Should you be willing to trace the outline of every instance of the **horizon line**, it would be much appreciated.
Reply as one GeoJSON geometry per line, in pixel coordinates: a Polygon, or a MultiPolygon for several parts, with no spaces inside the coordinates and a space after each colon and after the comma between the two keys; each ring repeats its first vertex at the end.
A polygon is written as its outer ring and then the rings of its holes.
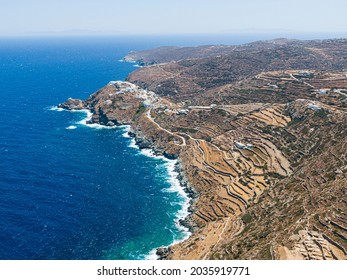
{"type": "Polygon", "coordinates": [[[312,35],[327,36],[347,36],[347,31],[341,32],[337,31],[331,32],[306,31],[302,32],[288,31],[256,31],[252,32],[248,31],[242,32],[230,32],[220,33],[158,33],[133,33],[129,34],[119,33],[100,33],[96,32],[74,33],[53,32],[51,33],[47,32],[41,33],[34,33],[12,34],[0,34],[0,38],[46,38],[73,37],[140,37],[172,37],[179,36],[184,37],[191,36],[202,37],[213,36],[217,37],[234,36],[253,36],[257,35],[262,36],[281,36],[275,38],[284,38],[283,36],[289,35],[293,36],[294,35],[303,36],[307,35],[312,36],[312,35]]]}

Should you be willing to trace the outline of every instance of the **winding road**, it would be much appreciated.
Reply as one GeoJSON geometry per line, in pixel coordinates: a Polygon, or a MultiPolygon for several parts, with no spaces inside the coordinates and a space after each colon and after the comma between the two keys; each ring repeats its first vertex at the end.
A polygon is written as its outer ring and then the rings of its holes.
{"type": "Polygon", "coordinates": [[[182,146],[186,146],[186,140],[185,138],[170,131],[162,127],[156,122],[155,121],[151,116],[151,107],[146,113],[146,117],[160,129],[168,133],[169,134],[179,138],[182,140],[182,144],[177,144],[175,145],[182,146]]]}

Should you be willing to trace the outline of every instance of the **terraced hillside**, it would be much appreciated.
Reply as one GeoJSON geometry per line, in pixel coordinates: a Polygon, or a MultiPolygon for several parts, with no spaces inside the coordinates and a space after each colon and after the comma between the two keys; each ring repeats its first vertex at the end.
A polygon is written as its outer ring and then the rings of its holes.
{"type": "Polygon", "coordinates": [[[213,257],[222,258],[241,258],[320,259],[345,259],[347,246],[345,221],[346,215],[346,175],[347,171],[346,144],[347,127],[346,122],[346,113],[327,106],[324,114],[307,108],[309,101],[301,100],[287,106],[288,113],[296,116],[285,130],[274,129],[270,134],[272,139],[276,139],[278,146],[283,146],[284,155],[290,160],[293,171],[291,175],[278,181],[258,202],[247,209],[243,216],[246,225],[244,231],[231,242],[222,245],[213,257]],[[329,118],[329,122],[324,121],[329,118]]]}
{"type": "MultiPolygon", "coordinates": [[[[312,227],[308,221],[303,219],[295,225],[292,232],[287,231],[295,220],[286,217],[287,222],[276,221],[277,215],[268,215],[274,200],[280,204],[280,199],[274,191],[288,181],[290,185],[300,186],[303,180],[297,174],[303,164],[311,169],[309,162],[316,163],[325,158],[332,165],[315,172],[322,178],[316,185],[335,183],[336,164],[346,166],[344,147],[334,155],[322,157],[314,148],[320,147],[322,139],[335,143],[337,134],[342,137],[338,140],[346,143],[346,135],[342,126],[347,103],[346,94],[347,83],[346,72],[346,40],[304,41],[275,40],[267,42],[258,42],[234,48],[230,53],[201,59],[181,60],[140,69],[129,75],[129,80],[163,95],[189,109],[186,115],[157,112],[155,119],[163,126],[186,138],[187,145],[180,155],[187,180],[200,193],[190,220],[197,228],[191,239],[170,249],[168,258],[314,258],[307,248],[306,253],[301,249],[307,243],[320,248],[329,248],[315,258],[344,258],[346,248],[346,244],[329,235],[320,228],[312,227]],[[297,244],[284,245],[288,239],[296,240],[297,244]],[[270,207],[263,205],[268,196],[270,207]],[[277,241],[280,231],[283,237],[277,241]],[[277,231],[271,230],[271,223],[277,231]],[[295,246],[301,248],[298,253],[295,246]],[[331,119],[340,120],[333,123],[331,119]]],[[[309,201],[301,191],[306,188],[301,186],[292,193],[284,187],[283,204],[290,208],[294,217],[303,211],[301,206],[309,201]]],[[[285,208],[274,212],[280,216],[287,217],[285,208]]],[[[347,186],[342,180],[339,186],[341,192],[347,186]]],[[[307,211],[317,219],[318,215],[311,209],[307,211]]],[[[333,207],[333,202],[328,199],[327,208],[333,207]]]]}
{"type": "MultiPolygon", "coordinates": [[[[282,256],[280,252],[289,248],[276,244],[286,244],[286,240],[297,240],[302,243],[306,237],[299,237],[306,231],[321,237],[331,248],[333,258],[345,258],[342,252],[346,249],[346,244],[337,239],[343,232],[333,236],[300,217],[307,212],[307,216],[317,220],[318,214],[308,204],[319,199],[323,182],[326,193],[330,193],[329,184],[336,184],[341,196],[345,194],[346,155],[345,151],[346,139],[346,112],[318,102],[320,109],[312,108],[310,100],[299,100],[285,105],[276,104],[270,105],[266,104],[241,116],[232,118],[219,109],[193,109],[186,116],[168,115],[166,120],[160,113],[155,118],[169,129],[171,124],[175,124],[175,132],[187,138],[187,146],[181,151],[180,156],[187,179],[199,193],[199,199],[196,203],[191,219],[197,228],[192,238],[170,249],[169,258],[203,259],[208,258],[314,258],[304,254],[300,257],[297,253],[288,253],[282,256]],[[329,141],[343,145],[333,148],[342,151],[343,157],[337,158],[338,153],[329,150],[329,141]],[[322,163],[316,160],[321,157],[328,159],[319,169],[310,165],[322,163]],[[302,166],[310,171],[313,175],[302,178],[297,173],[311,174],[307,170],[301,171],[302,166]],[[274,192],[283,186],[282,195],[274,192]],[[271,233],[274,240],[280,236],[280,240],[275,242],[269,238],[271,233]],[[237,251],[235,245],[243,249],[243,253],[237,251]],[[183,129],[179,125],[186,127],[190,125],[191,130],[183,129]],[[285,188],[294,185],[300,189],[285,188]],[[295,227],[290,231],[286,224],[295,227]],[[221,114],[227,122],[221,121],[221,114]],[[290,217],[285,221],[281,221],[285,217],[290,217]],[[331,159],[330,151],[335,156],[331,159]],[[307,198],[306,190],[310,191],[307,198]]],[[[323,212],[334,207],[336,197],[326,196],[323,212]]],[[[341,205],[339,218],[343,220],[347,205],[341,205]]],[[[232,111],[232,105],[227,108],[232,111]]],[[[236,105],[239,110],[241,105],[236,105]]]]}
{"type": "MultiPolygon", "coordinates": [[[[128,124],[132,127],[130,133],[141,148],[151,148],[157,153],[172,158],[178,158],[181,182],[192,198],[191,213],[182,223],[193,231],[192,237],[179,244],[157,251],[162,259],[346,259],[347,245],[347,179],[347,101],[346,40],[306,41],[276,40],[218,49],[227,53],[214,57],[202,47],[192,52],[192,56],[199,54],[202,58],[196,57],[180,60],[185,50],[175,48],[160,50],[161,62],[178,54],[177,61],[144,67],[132,73],[128,79],[133,82],[112,82],[85,101],[69,100],[59,106],[69,109],[89,108],[94,113],[91,121],[107,125],[128,124]]],[[[155,51],[146,53],[146,61],[156,61],[155,51]]]]}

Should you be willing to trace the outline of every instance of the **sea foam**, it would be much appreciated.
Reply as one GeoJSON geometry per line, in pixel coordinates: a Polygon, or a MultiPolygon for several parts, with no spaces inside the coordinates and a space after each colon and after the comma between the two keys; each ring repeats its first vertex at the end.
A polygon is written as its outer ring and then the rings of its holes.
{"type": "Polygon", "coordinates": [[[75,111],[77,110],[73,110],[70,112],[82,112],[86,114],[86,117],[83,119],[77,122],[77,124],[86,125],[90,125],[87,122],[91,120],[92,116],[92,114],[90,110],[84,109],[85,110],[81,110],[75,111]]]}
{"type": "Polygon", "coordinates": [[[131,138],[128,133],[129,133],[130,129],[131,129],[130,125],[125,125],[121,126],[118,126],[123,129],[124,133],[121,135],[126,138],[131,138]]]}
{"type": "Polygon", "coordinates": [[[56,106],[51,106],[53,107],[49,107],[48,110],[53,111],[63,111],[66,109],[60,108],[59,108],[56,106]]]}
{"type": "Polygon", "coordinates": [[[183,238],[179,240],[175,240],[173,244],[170,245],[172,245],[180,242],[188,238],[191,234],[188,229],[180,224],[180,220],[184,219],[188,216],[189,212],[190,199],[187,194],[184,190],[179,180],[179,174],[176,169],[177,161],[178,160],[172,160],[166,159],[165,167],[166,167],[168,171],[169,177],[167,181],[171,184],[169,188],[164,190],[164,191],[171,192],[177,192],[180,197],[182,202],[181,203],[181,209],[177,212],[175,220],[175,223],[176,227],[179,231],[184,233],[184,234],[183,238]]]}
{"type": "MultiPolygon", "coordinates": [[[[174,192],[178,194],[180,198],[179,206],[180,204],[181,208],[176,213],[174,222],[177,229],[182,235],[180,239],[176,239],[170,244],[164,244],[158,247],[165,247],[173,245],[183,241],[188,238],[191,234],[188,229],[180,224],[180,220],[184,219],[188,216],[189,212],[190,199],[184,190],[178,178],[179,174],[176,170],[177,160],[172,160],[165,157],[161,155],[156,155],[152,149],[141,149],[137,146],[134,138],[129,136],[129,132],[131,128],[128,124],[120,127],[123,128],[124,132],[122,136],[131,140],[128,147],[138,149],[140,154],[155,159],[164,161],[164,165],[169,175],[167,181],[171,187],[164,189],[163,188],[163,192],[174,192]]],[[[92,114],[90,110],[85,109],[83,110],[72,110],[72,112],[82,112],[86,114],[86,117],[75,124],[87,126],[91,128],[100,129],[111,129],[116,127],[108,127],[103,125],[97,124],[88,124],[92,117],[92,114]]],[[[143,257],[147,260],[153,260],[158,259],[156,252],[157,248],[154,248],[146,255],[143,257]]],[[[53,107],[49,110],[62,111],[65,109],[53,107]]],[[[77,126],[70,126],[65,129],[75,129],[77,126]]]]}
{"type": "MultiPolygon", "coordinates": [[[[169,176],[168,177],[167,181],[170,185],[170,187],[162,190],[165,192],[169,192],[173,193],[174,192],[178,194],[180,198],[179,204],[182,208],[176,212],[174,223],[175,222],[176,229],[184,235],[180,238],[174,240],[171,244],[167,245],[159,246],[160,247],[165,247],[174,245],[183,241],[187,239],[191,234],[188,228],[181,225],[180,220],[184,219],[189,215],[189,211],[188,211],[190,203],[190,199],[187,194],[184,190],[179,180],[179,174],[176,169],[177,160],[172,160],[167,158],[163,156],[158,156],[150,149],[140,149],[141,154],[151,158],[165,161],[164,165],[167,170],[169,176]]],[[[156,254],[156,248],[150,251],[145,257],[146,260],[158,259],[158,256],[156,254]]]]}
{"type": "Polygon", "coordinates": [[[87,123],[91,120],[93,114],[92,114],[90,110],[84,109],[82,110],[73,110],[70,112],[82,112],[86,114],[86,117],[83,119],[77,122],[76,124],[83,125],[91,128],[98,129],[112,129],[116,128],[116,126],[112,127],[111,126],[107,126],[95,123],[89,124],[91,123],[87,123]]]}
{"type": "Polygon", "coordinates": [[[146,255],[144,257],[145,260],[156,260],[158,259],[158,255],[156,253],[157,249],[155,249],[157,248],[153,249],[146,255]]]}
{"type": "Polygon", "coordinates": [[[139,150],[139,148],[136,144],[136,142],[134,138],[130,136],[129,137],[129,132],[131,128],[131,126],[129,125],[123,125],[125,126],[121,126],[119,127],[123,128],[124,133],[121,135],[125,138],[129,138],[130,139],[130,143],[129,143],[128,147],[139,150]]]}
{"type": "Polygon", "coordinates": [[[65,128],[68,130],[73,130],[77,128],[76,126],[72,125],[69,126],[65,128]]]}
{"type": "MultiPolygon", "coordinates": [[[[161,155],[156,155],[152,149],[141,149],[137,146],[134,138],[129,136],[129,132],[132,126],[129,125],[125,125],[120,127],[125,131],[122,136],[131,140],[128,147],[133,148],[139,150],[139,153],[145,156],[155,159],[161,160],[165,162],[164,165],[169,175],[167,181],[171,187],[164,189],[163,188],[163,192],[174,192],[178,194],[180,198],[179,204],[182,208],[176,212],[174,223],[175,222],[176,229],[184,235],[180,238],[174,240],[171,244],[167,245],[159,246],[160,247],[164,247],[173,245],[179,243],[188,238],[191,234],[188,228],[181,225],[180,220],[184,219],[188,216],[189,212],[190,199],[187,194],[184,190],[178,178],[179,174],[176,169],[177,160],[169,159],[161,155]]],[[[111,128],[97,124],[86,124],[92,118],[92,113],[88,110],[81,110],[87,113],[87,117],[78,123],[86,125],[93,128],[111,128]]],[[[147,260],[153,260],[158,259],[156,252],[157,248],[154,248],[146,255],[143,257],[147,260]]]]}

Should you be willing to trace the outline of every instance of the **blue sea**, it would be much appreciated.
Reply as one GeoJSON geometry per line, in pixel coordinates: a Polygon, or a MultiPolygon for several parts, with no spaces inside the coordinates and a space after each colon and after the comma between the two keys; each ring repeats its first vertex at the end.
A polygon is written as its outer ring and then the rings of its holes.
{"type": "MultiPolygon", "coordinates": [[[[154,248],[169,245],[188,236],[187,230],[179,226],[178,219],[186,215],[188,199],[179,185],[174,167],[175,162],[151,156],[149,151],[140,151],[135,147],[132,139],[126,136],[127,126],[113,129],[86,126],[83,121],[87,116],[86,112],[55,111],[54,106],[70,97],[85,99],[91,94],[112,80],[123,80],[133,70],[135,65],[119,61],[130,51],[166,45],[196,45],[211,42],[201,38],[193,39],[186,37],[178,41],[174,38],[96,38],[42,38],[0,39],[0,259],[143,259],[153,257],[154,248]]],[[[244,38],[235,43],[251,41],[244,38]]]]}

